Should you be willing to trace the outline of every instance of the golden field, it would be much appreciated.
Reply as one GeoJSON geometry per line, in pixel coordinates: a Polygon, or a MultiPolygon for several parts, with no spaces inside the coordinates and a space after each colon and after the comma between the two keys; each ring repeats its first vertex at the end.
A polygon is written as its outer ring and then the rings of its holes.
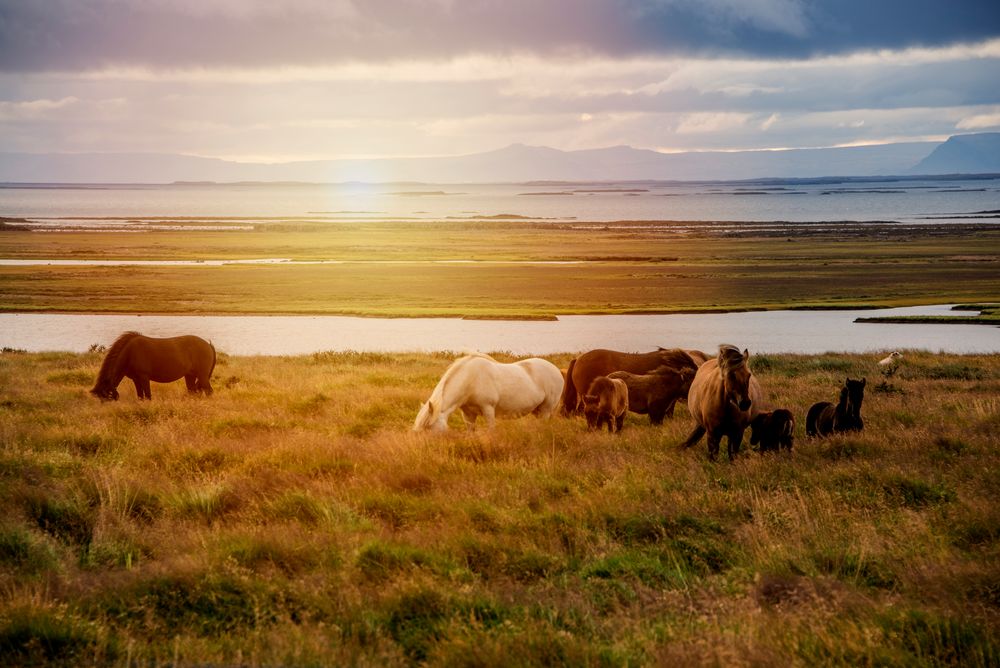
{"type": "MultiPolygon", "coordinates": [[[[684,407],[660,429],[632,414],[620,436],[587,432],[582,418],[503,420],[494,431],[412,434],[413,418],[453,355],[328,353],[297,357],[220,357],[211,398],[188,397],[181,383],[153,386],[153,401],[140,403],[126,379],[120,402],[102,404],[88,395],[102,355],[4,352],[0,358],[0,497],[6,510],[0,524],[0,663],[87,665],[431,665],[438,666],[563,665],[995,665],[1000,659],[1000,455],[1000,358],[906,352],[898,373],[883,380],[870,355],[772,355],[750,358],[769,402],[792,409],[799,421],[793,455],[764,456],[746,449],[735,462],[708,463],[704,447],[677,449],[692,425],[684,407]],[[804,438],[804,413],[814,401],[833,400],[847,375],[868,377],[864,432],[814,441],[804,438]]],[[[570,356],[549,358],[564,367],[570,356]]]]}
{"type": "Polygon", "coordinates": [[[191,221],[169,221],[161,228],[151,219],[149,232],[29,232],[0,224],[0,258],[15,260],[97,260],[194,261],[281,258],[301,262],[332,261],[338,263],[205,266],[0,266],[0,311],[27,312],[330,314],[379,316],[524,317],[588,313],[636,313],[751,309],[755,308],[891,306],[964,302],[1000,302],[1000,229],[993,225],[791,224],[644,222],[556,224],[517,221],[316,223],[259,221],[246,230],[235,224],[225,231],[172,230],[191,221]]]}

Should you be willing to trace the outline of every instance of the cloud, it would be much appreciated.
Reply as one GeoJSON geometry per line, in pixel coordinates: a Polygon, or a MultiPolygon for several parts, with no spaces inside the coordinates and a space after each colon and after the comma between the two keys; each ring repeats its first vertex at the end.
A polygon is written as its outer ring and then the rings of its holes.
{"type": "Polygon", "coordinates": [[[685,115],[676,126],[675,131],[678,135],[703,133],[713,133],[741,128],[745,126],[750,118],[749,114],[729,112],[721,112],[719,113],[698,113],[685,115]]]}
{"type": "Polygon", "coordinates": [[[956,129],[967,130],[980,130],[996,128],[1000,128],[1000,110],[993,113],[979,114],[961,119],[956,125],[956,129]]]}
{"type": "Polygon", "coordinates": [[[1000,7],[995,0],[964,0],[959,8],[939,0],[545,0],[288,0],[279,3],[271,0],[0,0],[0,68],[4,71],[80,71],[120,67],[177,68],[252,68],[431,59],[444,60],[473,55],[580,54],[626,57],[652,54],[717,56],[727,54],[805,58],[816,54],[941,45],[977,41],[1000,35],[1000,7]]]}
{"type": "Polygon", "coordinates": [[[21,101],[0,101],[0,121],[21,120],[43,118],[68,107],[72,107],[80,101],[76,96],[67,96],[57,100],[49,99],[40,99],[21,101]]]}

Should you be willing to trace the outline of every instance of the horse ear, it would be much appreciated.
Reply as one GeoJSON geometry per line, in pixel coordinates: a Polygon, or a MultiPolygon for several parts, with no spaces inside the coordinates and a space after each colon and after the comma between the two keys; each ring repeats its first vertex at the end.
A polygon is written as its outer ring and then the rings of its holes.
{"type": "Polygon", "coordinates": [[[743,354],[743,356],[744,360],[748,360],[749,356],[748,349],[744,349],[743,354]]]}
{"type": "Polygon", "coordinates": [[[866,377],[863,377],[861,382],[861,386],[864,387],[866,386],[866,377]]]}

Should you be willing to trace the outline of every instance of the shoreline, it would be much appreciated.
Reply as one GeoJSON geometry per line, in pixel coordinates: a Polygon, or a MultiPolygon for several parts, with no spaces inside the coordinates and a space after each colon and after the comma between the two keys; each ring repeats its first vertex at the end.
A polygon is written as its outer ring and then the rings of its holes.
{"type": "MultiPolygon", "coordinates": [[[[138,312],[130,310],[72,310],[68,309],[6,310],[0,306],[0,315],[66,315],[89,316],[170,317],[334,317],[377,319],[437,319],[446,320],[527,322],[536,321],[558,321],[560,317],[597,316],[658,316],[681,315],[714,315],[792,311],[797,312],[828,312],[874,310],[923,306],[942,306],[952,304],[952,310],[966,310],[958,308],[964,304],[943,298],[937,299],[880,304],[816,305],[812,304],[772,307],[763,306],[693,309],[636,309],[620,311],[594,310],[537,314],[490,314],[422,313],[404,312],[393,314],[379,314],[345,311],[332,312],[320,311],[233,311],[217,310],[197,311],[163,310],[138,312]]],[[[859,318],[855,322],[879,322],[876,318],[869,319],[859,318]]],[[[967,320],[976,316],[955,316],[967,320]]]]}

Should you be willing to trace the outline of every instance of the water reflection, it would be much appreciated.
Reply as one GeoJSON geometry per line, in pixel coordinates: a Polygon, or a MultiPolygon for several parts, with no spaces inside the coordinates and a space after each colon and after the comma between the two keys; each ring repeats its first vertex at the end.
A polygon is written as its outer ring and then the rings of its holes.
{"type": "Polygon", "coordinates": [[[331,316],[224,316],[25,314],[0,314],[0,346],[31,351],[85,351],[93,344],[109,345],[122,331],[134,330],[150,336],[171,336],[189,332],[211,340],[220,351],[238,355],[295,355],[327,350],[349,350],[391,352],[451,350],[508,351],[520,355],[579,351],[602,347],[638,351],[652,350],[657,346],[714,349],[719,343],[728,342],[758,352],[820,353],[829,351],[860,352],[893,349],[920,349],[953,353],[1000,352],[1000,329],[988,326],[853,323],[856,317],[887,315],[951,315],[949,305],[858,311],[780,311],[716,314],[562,316],[556,321],[481,321],[446,318],[370,318],[331,316]]]}

